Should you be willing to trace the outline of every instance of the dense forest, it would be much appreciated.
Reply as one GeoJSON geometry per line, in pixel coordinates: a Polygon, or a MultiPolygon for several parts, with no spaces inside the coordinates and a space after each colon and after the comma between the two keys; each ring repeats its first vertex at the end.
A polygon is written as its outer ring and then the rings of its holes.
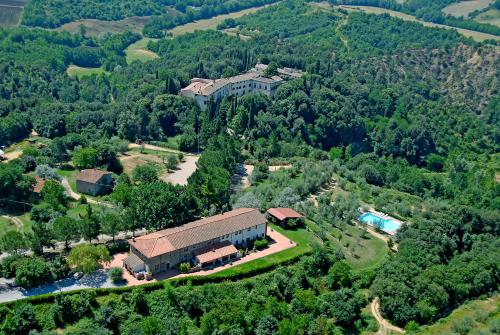
{"type": "MultiPolygon", "coordinates": [[[[300,1],[285,1],[220,26],[220,31],[201,31],[148,43],[148,48],[161,57],[146,63],[125,63],[124,49],[141,36],[129,33],[94,38],[27,28],[0,29],[0,144],[9,145],[23,139],[34,130],[49,142],[42,148],[26,150],[20,158],[0,165],[0,191],[3,201],[27,201],[33,183],[33,172],[50,176],[70,163],[78,168],[100,167],[120,175],[108,200],[119,208],[115,213],[93,214],[91,206],[76,220],[70,218],[62,189],[53,185],[42,194],[42,203],[32,208],[33,235],[11,234],[10,255],[0,269],[28,286],[55,280],[69,271],[60,259],[30,262],[16,252],[29,248],[38,255],[55,240],[69,241],[73,235],[94,241],[101,232],[165,228],[236,207],[302,206],[302,211],[320,227],[311,254],[264,274],[234,282],[202,284],[189,283],[146,291],[139,289],[97,298],[92,291],[58,296],[51,300],[0,307],[0,334],[50,334],[62,328],[68,334],[352,334],[375,330],[372,319],[362,311],[368,300],[378,295],[383,314],[395,323],[410,330],[438,319],[459,303],[498,291],[500,187],[498,181],[499,82],[500,52],[491,45],[472,42],[452,30],[430,28],[386,16],[319,8],[300,1]],[[325,238],[333,228],[350,225],[363,199],[374,198],[375,205],[389,208],[409,222],[394,238],[399,252],[389,254],[378,268],[355,272],[345,261],[345,255],[325,238]],[[272,98],[257,93],[223,100],[202,111],[192,100],[176,95],[194,77],[218,78],[239,74],[259,62],[300,69],[307,72],[302,78],[286,81],[272,98]],[[175,137],[181,151],[202,151],[196,170],[185,186],[174,186],[159,180],[154,170],[138,169],[129,179],[116,157],[130,141],[140,140],[164,142],[175,137]],[[230,181],[238,162],[259,162],[248,190],[232,194],[230,181]],[[350,196],[320,197],[318,207],[304,201],[332,179],[350,196]],[[105,67],[109,74],[69,78],[65,70],[69,64],[105,67]],[[265,165],[275,159],[293,165],[289,171],[271,175],[265,165]],[[223,30],[229,23],[236,35],[229,35],[223,30]],[[120,222],[122,228],[109,226],[110,222],[120,222]],[[29,277],[38,270],[39,278],[29,277]],[[73,231],[61,230],[74,225],[73,231]]],[[[150,15],[165,15],[156,2],[150,2],[150,15]]],[[[133,4],[119,15],[141,15],[133,4]]],[[[33,1],[24,18],[28,19],[41,3],[33,1]]],[[[30,21],[35,25],[58,25],[64,21],[30,21]]],[[[48,1],[44,10],[56,12],[58,2],[48,1]]],[[[85,1],[75,4],[75,13],[86,13],[80,6],[88,6],[85,1]]],[[[66,10],[68,21],[79,17],[66,10]]]]}

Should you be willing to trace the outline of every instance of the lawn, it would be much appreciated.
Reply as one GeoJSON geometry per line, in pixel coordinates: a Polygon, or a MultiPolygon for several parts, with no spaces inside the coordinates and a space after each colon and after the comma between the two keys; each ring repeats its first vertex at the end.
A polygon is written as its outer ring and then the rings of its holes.
{"type": "Polygon", "coordinates": [[[72,190],[76,192],[76,176],[77,176],[79,172],[78,170],[74,170],[58,169],[57,172],[57,174],[64,178],[64,177],[68,179],[69,184],[72,190]]]}
{"type": "Polygon", "coordinates": [[[160,57],[157,54],[147,49],[147,46],[150,41],[155,41],[154,39],[148,38],[144,38],[132,44],[125,50],[127,63],[132,63],[133,61],[146,62],[160,57]]]}
{"type": "MultiPolygon", "coordinates": [[[[362,228],[352,225],[345,225],[342,230],[332,226],[326,234],[326,238],[336,247],[340,249],[344,253],[346,260],[355,271],[361,271],[375,268],[381,263],[388,253],[388,247],[385,241],[375,237],[367,232],[364,234],[362,228]]],[[[305,221],[312,231],[318,232],[327,228],[321,227],[313,221],[307,220],[305,221]]]]}
{"type": "Polygon", "coordinates": [[[68,76],[72,77],[77,76],[75,77],[81,78],[86,76],[90,76],[96,74],[96,75],[105,74],[109,74],[109,72],[105,71],[102,67],[96,68],[89,68],[81,67],[74,65],[69,65],[69,66],[66,71],[68,75],[68,76]]]}
{"type": "Polygon", "coordinates": [[[428,335],[451,334],[470,334],[469,330],[475,330],[474,334],[493,334],[498,333],[493,329],[498,329],[500,322],[500,294],[485,300],[474,300],[466,303],[457,308],[448,316],[429,326],[422,327],[416,334],[428,335]]]}
{"type": "Polygon", "coordinates": [[[15,223],[13,221],[3,217],[0,217],[0,237],[2,236],[9,231],[13,231],[17,230],[16,227],[15,223]]]}

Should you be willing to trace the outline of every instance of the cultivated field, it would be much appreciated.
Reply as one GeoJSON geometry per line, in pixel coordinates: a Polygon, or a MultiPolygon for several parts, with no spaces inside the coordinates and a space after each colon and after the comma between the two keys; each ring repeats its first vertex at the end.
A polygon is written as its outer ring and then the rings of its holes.
{"type": "Polygon", "coordinates": [[[478,15],[478,16],[474,18],[474,20],[481,23],[485,23],[498,26],[500,27],[500,10],[496,9],[491,9],[487,11],[478,15]]]}
{"type": "Polygon", "coordinates": [[[5,27],[16,26],[19,24],[22,13],[24,9],[24,5],[26,4],[27,0],[0,0],[0,27],[5,27]]]}
{"type": "Polygon", "coordinates": [[[74,65],[70,65],[67,69],[66,71],[69,76],[76,76],[79,78],[92,75],[95,74],[107,74],[109,73],[102,68],[101,67],[97,68],[89,68],[81,67],[74,65]]]}
{"type": "Polygon", "coordinates": [[[228,14],[221,15],[208,19],[195,21],[184,25],[178,26],[172,29],[167,31],[171,33],[175,36],[193,32],[197,30],[201,30],[216,29],[217,25],[223,21],[224,19],[233,18],[233,19],[241,17],[247,14],[254,13],[260,9],[270,6],[265,4],[265,6],[257,7],[250,8],[236,12],[228,14]]]}
{"type": "Polygon", "coordinates": [[[500,36],[497,36],[485,33],[459,28],[428,22],[423,21],[416,18],[414,16],[395,11],[377,7],[363,6],[349,6],[341,5],[343,6],[337,6],[347,10],[359,10],[363,11],[367,13],[377,14],[381,14],[386,13],[394,17],[409,21],[418,22],[425,26],[430,27],[434,27],[448,29],[455,29],[461,34],[465,36],[473,39],[479,42],[486,40],[492,39],[500,41],[500,36]]]}
{"type": "Polygon", "coordinates": [[[456,3],[450,4],[441,10],[446,14],[451,15],[455,17],[467,17],[471,13],[476,10],[480,10],[485,8],[495,1],[493,0],[469,0],[467,1],[463,1],[456,3]]]}
{"type": "Polygon", "coordinates": [[[154,39],[148,38],[144,38],[132,44],[125,50],[127,63],[131,63],[136,60],[141,62],[145,62],[153,59],[160,58],[157,54],[147,49],[147,44],[151,41],[155,41],[154,39]]]}
{"type": "Polygon", "coordinates": [[[71,22],[63,25],[56,30],[61,31],[67,31],[73,33],[78,33],[80,30],[80,26],[84,26],[86,30],[86,36],[98,36],[99,34],[108,32],[113,33],[122,33],[126,31],[138,32],[138,33],[142,32],[143,27],[150,18],[146,16],[144,17],[133,16],[122,20],[112,21],[108,21],[92,19],[84,19],[71,22]]]}

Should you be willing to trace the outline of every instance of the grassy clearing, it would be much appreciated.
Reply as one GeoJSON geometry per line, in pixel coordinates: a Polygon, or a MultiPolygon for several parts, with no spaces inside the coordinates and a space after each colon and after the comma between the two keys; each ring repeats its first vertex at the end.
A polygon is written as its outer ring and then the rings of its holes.
{"type": "Polygon", "coordinates": [[[469,334],[470,330],[474,330],[473,334],[496,334],[500,326],[500,294],[486,300],[475,300],[464,304],[456,309],[448,316],[440,320],[435,324],[421,328],[417,334],[427,335],[450,334],[469,334]]]}
{"type": "Polygon", "coordinates": [[[258,7],[250,8],[236,12],[228,14],[219,15],[209,19],[200,20],[176,27],[167,31],[167,32],[172,34],[174,36],[183,35],[181,34],[191,33],[197,30],[201,30],[216,29],[218,24],[222,22],[224,19],[233,18],[233,19],[241,17],[247,14],[255,13],[257,11],[270,5],[265,5],[258,7]]]}
{"type": "Polygon", "coordinates": [[[467,17],[471,13],[476,10],[480,10],[488,7],[495,0],[469,0],[465,1],[461,1],[457,3],[453,3],[443,8],[442,11],[446,14],[456,17],[467,17]]]}
{"type": "Polygon", "coordinates": [[[496,9],[491,9],[487,11],[478,15],[478,16],[474,18],[474,20],[481,23],[485,23],[498,26],[500,27],[500,10],[496,9]]]}
{"type": "Polygon", "coordinates": [[[14,231],[17,230],[16,225],[11,219],[5,218],[0,216],[0,237],[1,237],[6,233],[10,231],[14,231]]]}
{"type": "Polygon", "coordinates": [[[143,17],[134,16],[122,20],[112,21],[108,21],[92,19],[84,19],[71,22],[63,25],[56,30],[61,31],[67,31],[73,33],[79,33],[82,25],[85,29],[85,36],[97,36],[103,33],[122,33],[126,31],[130,31],[139,33],[142,32],[144,25],[148,22],[150,17],[147,16],[143,17]]]}
{"type": "Polygon", "coordinates": [[[382,14],[386,13],[391,16],[399,18],[407,21],[418,22],[427,27],[431,27],[449,29],[454,29],[461,34],[465,36],[473,39],[479,42],[492,39],[500,41],[500,36],[493,35],[470,30],[448,26],[445,25],[422,21],[411,15],[406,14],[399,12],[383,8],[367,6],[343,6],[337,6],[349,11],[361,11],[372,14],[382,14]]]}
{"type": "Polygon", "coordinates": [[[19,24],[22,13],[24,9],[21,7],[10,7],[6,5],[3,5],[0,1],[0,27],[11,27],[16,26],[19,24]]]}
{"type": "Polygon", "coordinates": [[[133,61],[146,62],[160,57],[157,54],[147,49],[147,46],[150,41],[157,41],[154,39],[148,38],[144,38],[132,44],[125,50],[127,63],[132,63],[133,61]]]}
{"type": "Polygon", "coordinates": [[[95,74],[97,75],[104,74],[108,75],[110,73],[106,71],[101,67],[97,68],[89,68],[81,67],[74,65],[70,65],[67,69],[66,73],[67,72],[68,76],[73,77],[75,76],[79,78],[82,78],[86,76],[90,76],[95,74]]]}
{"type": "MultiPolygon", "coordinates": [[[[388,253],[388,248],[386,243],[380,239],[369,234],[368,232],[364,233],[362,229],[356,226],[347,225],[341,229],[332,226],[330,230],[326,233],[326,237],[332,244],[343,252],[349,265],[356,271],[362,271],[375,268],[381,263],[388,253]]],[[[321,230],[325,230],[325,227],[321,227],[313,221],[306,220],[307,225],[312,231],[317,232],[321,230]]]]}

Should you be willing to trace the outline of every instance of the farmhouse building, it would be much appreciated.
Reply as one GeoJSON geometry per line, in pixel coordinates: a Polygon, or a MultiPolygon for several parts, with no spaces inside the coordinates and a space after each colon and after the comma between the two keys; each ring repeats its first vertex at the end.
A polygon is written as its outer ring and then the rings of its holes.
{"type": "Polygon", "coordinates": [[[249,208],[241,208],[222,214],[202,219],[177,227],[166,229],[129,240],[130,248],[130,254],[124,261],[125,267],[132,272],[146,271],[155,274],[171,269],[181,262],[191,262],[200,267],[210,266],[229,261],[239,257],[238,247],[246,247],[252,240],[266,237],[267,220],[258,210],[249,208]]]}
{"type": "Polygon", "coordinates": [[[94,196],[102,194],[111,193],[113,186],[113,180],[111,172],[95,169],[85,169],[80,172],[76,179],[76,184],[77,192],[86,194],[94,196]]]}
{"type": "MultiPolygon", "coordinates": [[[[188,86],[180,90],[180,95],[195,99],[201,109],[205,109],[210,101],[220,101],[223,97],[234,96],[240,96],[250,92],[259,92],[268,96],[274,96],[277,89],[284,81],[280,76],[265,77],[263,72],[267,69],[267,65],[261,64],[257,64],[255,67],[246,73],[228,78],[223,78],[214,80],[201,78],[193,78],[188,86]]],[[[284,77],[289,78],[296,78],[301,76],[303,72],[288,68],[280,68],[277,72],[284,77]]]]}

